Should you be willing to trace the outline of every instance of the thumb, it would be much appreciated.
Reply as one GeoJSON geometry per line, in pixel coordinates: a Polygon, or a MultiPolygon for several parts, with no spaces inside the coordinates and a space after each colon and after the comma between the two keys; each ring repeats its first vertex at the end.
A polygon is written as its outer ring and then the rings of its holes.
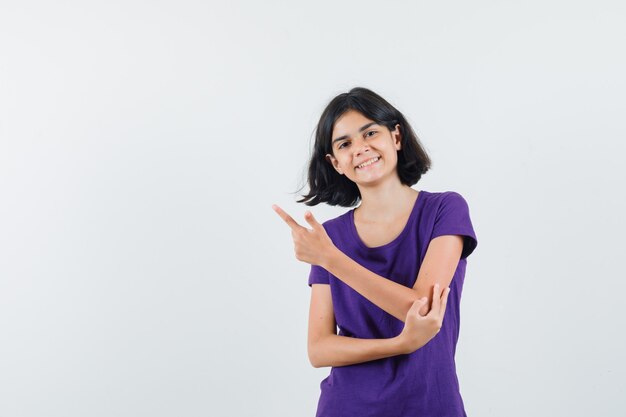
{"type": "Polygon", "coordinates": [[[418,314],[419,311],[424,304],[428,301],[428,297],[423,297],[414,301],[409,311],[410,314],[418,314]]]}

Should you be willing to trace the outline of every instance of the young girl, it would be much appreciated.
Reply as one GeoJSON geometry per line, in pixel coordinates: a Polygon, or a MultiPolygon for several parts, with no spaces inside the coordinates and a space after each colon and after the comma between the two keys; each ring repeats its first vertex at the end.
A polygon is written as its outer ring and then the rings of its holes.
{"type": "Polygon", "coordinates": [[[430,167],[430,160],[404,116],[383,98],[368,89],[358,87],[334,98],[324,110],[317,127],[314,149],[308,172],[309,194],[299,201],[311,206],[321,203],[351,207],[361,200],[359,206],[320,225],[308,210],[304,216],[313,229],[301,226],[276,205],[272,208],[291,226],[297,259],[311,264],[308,285],[312,287],[309,318],[308,353],[313,367],[333,367],[322,383],[316,417],[414,416],[427,417],[466,417],[456,372],[455,349],[459,334],[460,316],[459,306],[468,256],[478,245],[470,218],[468,205],[461,195],[453,191],[433,192],[411,188],[430,167]]]}

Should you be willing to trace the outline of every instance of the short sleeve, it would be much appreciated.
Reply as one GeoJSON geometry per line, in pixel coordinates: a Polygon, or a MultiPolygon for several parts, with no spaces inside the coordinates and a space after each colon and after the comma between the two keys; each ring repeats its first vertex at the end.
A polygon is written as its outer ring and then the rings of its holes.
{"type": "Polygon", "coordinates": [[[438,208],[435,220],[431,239],[444,235],[459,235],[463,236],[464,242],[462,253],[460,259],[465,259],[472,253],[477,246],[478,242],[471,222],[468,204],[460,194],[452,191],[444,192],[442,200],[438,208]]]}
{"type": "Polygon", "coordinates": [[[311,288],[312,284],[329,284],[329,272],[321,266],[317,265],[311,265],[308,281],[308,284],[311,288]]]}

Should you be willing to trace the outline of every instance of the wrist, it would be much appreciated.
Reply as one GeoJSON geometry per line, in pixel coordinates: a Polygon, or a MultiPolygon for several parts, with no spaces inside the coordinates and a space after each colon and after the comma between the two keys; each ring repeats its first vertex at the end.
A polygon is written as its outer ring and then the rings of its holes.
{"type": "Polygon", "coordinates": [[[321,266],[328,271],[330,271],[330,270],[337,261],[340,256],[345,255],[335,246],[333,246],[327,253],[327,254],[321,266]]]}
{"type": "Polygon", "coordinates": [[[407,345],[404,338],[401,332],[401,334],[397,336],[392,338],[395,351],[399,354],[407,354],[411,353],[407,346],[407,345]]]}

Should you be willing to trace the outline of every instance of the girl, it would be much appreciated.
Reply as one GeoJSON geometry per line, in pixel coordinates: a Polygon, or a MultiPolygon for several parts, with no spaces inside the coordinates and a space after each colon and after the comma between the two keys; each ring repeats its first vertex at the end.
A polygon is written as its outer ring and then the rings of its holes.
{"type": "Polygon", "coordinates": [[[313,229],[301,226],[278,206],[271,206],[291,228],[297,259],[311,264],[308,284],[311,288],[308,339],[308,355],[313,367],[333,367],[322,383],[316,417],[414,416],[427,417],[466,417],[456,372],[455,351],[459,333],[460,315],[459,306],[468,256],[478,246],[467,204],[461,195],[453,191],[433,192],[411,188],[430,167],[431,162],[402,113],[370,89],[357,87],[334,98],[323,111],[317,127],[315,144],[308,171],[309,194],[299,201],[311,206],[321,203],[351,207],[361,200],[359,206],[320,225],[308,210],[304,217],[313,229]]]}

